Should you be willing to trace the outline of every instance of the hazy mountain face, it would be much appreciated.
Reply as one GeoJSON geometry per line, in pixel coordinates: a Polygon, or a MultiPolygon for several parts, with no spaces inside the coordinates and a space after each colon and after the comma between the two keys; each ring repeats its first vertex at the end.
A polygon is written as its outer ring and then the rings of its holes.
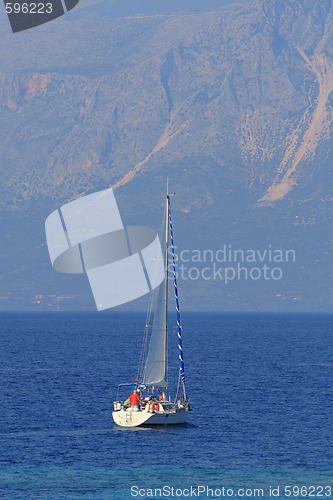
{"type": "MultiPolygon", "coordinates": [[[[178,192],[174,200],[182,247],[219,249],[224,244],[236,245],[240,248],[296,248],[296,264],[288,267],[282,280],[242,280],[223,287],[218,280],[184,280],[185,305],[201,304],[203,308],[248,309],[329,309],[327,266],[330,258],[329,217],[328,207],[331,193],[333,67],[332,62],[332,9],[330,1],[259,0],[204,12],[149,13],[145,12],[122,18],[108,17],[112,6],[119,8],[119,3],[98,3],[94,11],[83,9],[48,25],[17,36],[5,34],[0,52],[2,63],[1,85],[1,140],[2,198],[9,238],[19,249],[29,231],[28,249],[15,257],[11,253],[3,263],[7,270],[3,295],[10,290],[15,298],[4,299],[4,303],[30,304],[35,293],[46,294],[57,281],[57,294],[64,282],[50,268],[45,246],[34,253],[33,248],[43,244],[43,220],[56,206],[82,193],[114,186],[125,217],[136,223],[149,223],[158,227],[163,212],[157,216],[156,207],[160,207],[167,174],[178,192]],[[26,216],[26,228],[22,226],[22,216],[26,216]],[[39,269],[32,275],[31,266],[39,269]]],[[[69,285],[76,297],[76,284],[69,285]]]]}
{"type": "Polygon", "coordinates": [[[166,2],[163,0],[142,0],[139,2],[136,0],[126,0],[126,3],[122,0],[81,0],[80,5],[81,9],[86,8],[86,10],[80,12],[76,11],[76,17],[88,15],[91,20],[91,15],[95,16],[122,17],[137,15],[173,14],[180,12],[191,12],[206,11],[212,9],[216,9],[233,3],[244,4],[251,0],[170,0],[166,2]]]}

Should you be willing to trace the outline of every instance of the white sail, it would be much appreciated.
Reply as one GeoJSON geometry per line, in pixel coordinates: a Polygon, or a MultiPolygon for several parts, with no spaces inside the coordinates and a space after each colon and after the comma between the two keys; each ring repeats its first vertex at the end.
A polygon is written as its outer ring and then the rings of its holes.
{"type": "Polygon", "coordinates": [[[166,377],[167,361],[167,290],[166,281],[164,281],[160,286],[158,298],[153,324],[150,341],[148,354],[144,372],[143,383],[155,386],[156,387],[167,387],[166,377]]]}

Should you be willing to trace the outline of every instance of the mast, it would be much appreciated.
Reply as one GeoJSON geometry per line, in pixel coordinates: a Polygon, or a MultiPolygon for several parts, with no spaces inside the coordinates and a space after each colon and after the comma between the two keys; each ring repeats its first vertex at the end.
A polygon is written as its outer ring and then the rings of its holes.
{"type": "MultiPolygon", "coordinates": [[[[168,380],[168,320],[167,316],[168,312],[168,258],[169,236],[169,205],[168,182],[168,177],[167,180],[166,200],[165,213],[165,271],[165,278],[164,282],[165,292],[165,327],[166,331],[165,340],[166,365],[166,380],[168,380]]],[[[162,395],[163,399],[166,399],[166,387],[164,387],[162,391],[162,395]]]]}

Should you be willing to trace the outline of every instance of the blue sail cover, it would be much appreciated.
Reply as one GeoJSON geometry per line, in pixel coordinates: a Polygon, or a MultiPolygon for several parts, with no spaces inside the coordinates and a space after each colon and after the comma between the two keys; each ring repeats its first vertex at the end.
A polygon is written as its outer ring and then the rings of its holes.
{"type": "Polygon", "coordinates": [[[178,291],[175,259],[175,255],[173,237],[173,231],[171,215],[170,202],[169,200],[168,207],[169,223],[171,244],[172,256],[173,269],[174,285],[174,289],[176,304],[177,319],[178,339],[179,357],[180,369],[180,373],[183,391],[184,399],[186,399],[185,380],[185,373],[183,355],[182,338],[181,323],[179,303],[178,295],[178,291]]]}

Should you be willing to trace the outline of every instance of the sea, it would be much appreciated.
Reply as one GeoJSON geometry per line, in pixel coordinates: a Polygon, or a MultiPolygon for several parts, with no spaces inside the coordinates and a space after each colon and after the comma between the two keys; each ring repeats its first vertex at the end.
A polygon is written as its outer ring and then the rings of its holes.
{"type": "MultiPolygon", "coordinates": [[[[117,398],[117,385],[135,382],[146,314],[118,312],[16,313],[1,313],[0,376],[0,499],[67,499],[198,498],[321,498],[333,498],[333,314],[250,314],[184,313],[182,317],[186,388],[192,410],[186,425],[129,429],[117,427],[112,418],[113,401],[117,398]]],[[[176,391],[178,372],[177,331],[169,326],[169,373],[171,396],[176,391]]],[[[127,398],[129,391],[126,387],[120,397],[127,398]]]]}

